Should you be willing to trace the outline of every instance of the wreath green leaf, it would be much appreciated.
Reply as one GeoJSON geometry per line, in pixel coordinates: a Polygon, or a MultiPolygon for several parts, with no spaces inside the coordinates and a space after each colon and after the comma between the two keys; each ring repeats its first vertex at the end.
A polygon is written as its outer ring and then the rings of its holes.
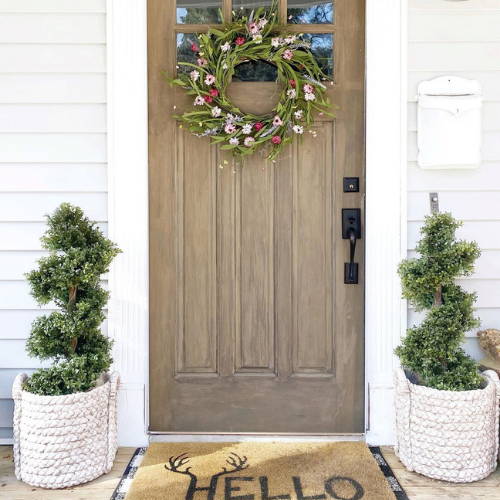
{"type": "Polygon", "coordinates": [[[175,117],[186,124],[191,132],[198,136],[209,136],[213,143],[224,143],[220,149],[232,151],[235,156],[244,156],[252,154],[259,149],[266,149],[268,159],[273,160],[280,154],[284,145],[292,141],[295,136],[300,137],[312,122],[314,111],[333,116],[325,85],[327,76],[323,73],[302,34],[290,34],[279,24],[277,5],[275,1],[268,12],[263,8],[224,24],[222,29],[211,29],[206,33],[198,35],[199,46],[194,42],[191,47],[197,58],[197,64],[178,62],[188,70],[180,73],[169,83],[182,87],[188,95],[196,95],[193,105],[201,110],[189,111],[175,117]],[[249,61],[260,61],[272,64],[277,68],[277,81],[283,88],[277,104],[269,114],[260,116],[249,113],[243,113],[228,99],[227,90],[238,64],[249,61]]]}

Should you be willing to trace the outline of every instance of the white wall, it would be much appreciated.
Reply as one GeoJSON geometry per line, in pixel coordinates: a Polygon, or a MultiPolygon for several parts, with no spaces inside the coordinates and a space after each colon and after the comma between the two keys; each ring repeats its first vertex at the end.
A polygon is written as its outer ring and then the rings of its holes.
{"type": "MultiPolygon", "coordinates": [[[[462,281],[465,288],[478,291],[477,312],[482,321],[482,327],[500,327],[500,0],[471,0],[464,2],[454,2],[443,0],[410,0],[409,25],[409,106],[408,223],[408,245],[411,256],[424,215],[429,213],[429,192],[439,192],[440,211],[450,211],[465,222],[459,236],[477,241],[482,249],[482,255],[477,264],[475,275],[462,281]],[[416,121],[416,96],[418,82],[446,74],[456,75],[479,80],[483,84],[484,102],[483,139],[483,163],[478,170],[435,171],[419,169],[416,163],[417,148],[416,121]]],[[[468,333],[467,350],[476,357],[481,357],[474,331],[468,333]]],[[[419,317],[411,309],[408,315],[410,325],[419,317]]]]}
{"type": "Polygon", "coordinates": [[[106,0],[0,0],[0,326],[0,441],[11,436],[12,403],[10,399],[10,390],[13,377],[21,370],[28,371],[38,366],[37,360],[29,359],[24,350],[25,340],[29,334],[30,323],[41,311],[30,297],[24,274],[34,267],[35,260],[42,255],[39,240],[44,228],[44,215],[52,211],[64,200],[82,207],[90,217],[98,221],[103,229],[107,231],[106,113],[106,0]]]}

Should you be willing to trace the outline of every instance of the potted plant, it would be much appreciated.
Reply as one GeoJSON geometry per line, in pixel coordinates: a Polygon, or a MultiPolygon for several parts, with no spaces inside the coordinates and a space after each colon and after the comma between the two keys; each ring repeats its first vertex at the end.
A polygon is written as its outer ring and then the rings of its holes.
{"type": "Polygon", "coordinates": [[[421,231],[422,237],[416,248],[421,257],[402,261],[399,268],[404,297],[418,310],[426,310],[427,314],[421,324],[408,329],[406,336],[396,351],[403,368],[397,368],[395,376],[396,432],[397,436],[396,453],[407,468],[432,478],[455,482],[472,482],[488,476],[497,466],[500,385],[496,373],[488,371],[481,374],[476,363],[460,347],[466,332],[479,324],[472,313],[477,294],[467,292],[455,282],[456,278],[472,274],[474,262],[480,254],[477,243],[456,240],[455,231],[462,224],[447,213],[438,213],[427,217],[421,231]]]}
{"type": "Polygon", "coordinates": [[[38,370],[29,376],[21,374],[16,377],[13,387],[14,409],[14,456],[16,477],[31,485],[46,488],[61,488],[87,482],[110,470],[116,453],[116,400],[118,376],[107,372],[111,364],[111,342],[101,331],[100,326],[105,317],[103,311],[108,299],[108,292],[103,289],[100,280],[119,251],[115,244],[105,237],[99,228],[85,216],[80,208],[64,203],[48,219],[48,228],[42,239],[42,245],[49,253],[38,261],[38,269],[27,274],[33,296],[39,304],[54,304],[59,310],[38,318],[33,323],[27,347],[30,356],[53,361],[52,365],[38,370]]]}

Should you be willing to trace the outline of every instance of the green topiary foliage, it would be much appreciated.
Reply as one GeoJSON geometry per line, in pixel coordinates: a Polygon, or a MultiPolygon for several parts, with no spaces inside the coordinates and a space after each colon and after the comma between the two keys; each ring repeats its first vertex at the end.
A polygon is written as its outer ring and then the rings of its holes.
{"type": "Polygon", "coordinates": [[[25,390],[42,395],[61,395],[90,390],[101,374],[109,369],[111,362],[111,341],[101,333],[100,326],[105,318],[103,310],[108,300],[108,292],[103,289],[100,283],[101,275],[107,272],[113,259],[120,251],[115,244],[105,237],[96,225],[85,217],[82,210],[64,202],[48,219],[48,228],[42,239],[42,246],[51,253],[39,260],[37,269],[27,274],[33,296],[39,304],[55,303],[61,310],[36,319],[33,323],[30,337],[27,343],[27,350],[30,356],[54,361],[52,366],[38,370],[29,377],[25,384],[25,390]]]}
{"type": "Polygon", "coordinates": [[[404,367],[409,369],[417,376],[419,383],[438,389],[458,391],[476,389],[480,387],[483,381],[479,373],[477,365],[461,348],[465,332],[480,324],[472,313],[477,294],[467,292],[455,283],[456,278],[472,274],[474,263],[481,253],[475,242],[456,241],[455,236],[456,229],[462,225],[448,213],[438,213],[427,217],[421,231],[422,237],[416,248],[420,255],[419,259],[406,259],[399,265],[399,272],[402,282],[403,296],[419,310],[429,309],[426,319],[418,326],[408,329],[407,334],[401,345],[395,351],[404,367]]]}

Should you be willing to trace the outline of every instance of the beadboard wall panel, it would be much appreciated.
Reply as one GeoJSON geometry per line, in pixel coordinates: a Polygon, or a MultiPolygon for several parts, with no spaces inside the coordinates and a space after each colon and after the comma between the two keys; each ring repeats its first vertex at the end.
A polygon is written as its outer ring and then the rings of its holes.
{"type": "Polygon", "coordinates": [[[0,212],[3,222],[17,221],[21,222],[26,221],[37,222],[41,222],[45,221],[45,215],[54,211],[62,200],[69,202],[82,208],[88,217],[96,221],[102,222],[107,220],[107,197],[106,193],[43,192],[3,192],[0,197],[0,212]]]}
{"type": "MultiPolygon", "coordinates": [[[[500,191],[484,190],[472,191],[473,186],[469,186],[469,190],[445,191],[439,192],[439,205],[441,211],[451,212],[458,218],[464,221],[493,220],[500,220],[500,191]]],[[[408,220],[413,221],[421,221],[429,211],[429,196],[428,192],[414,191],[408,192],[408,220]]]]}
{"type": "Polygon", "coordinates": [[[105,44],[105,29],[106,18],[103,13],[97,14],[93,13],[85,14],[60,14],[54,13],[48,16],[44,13],[1,13],[0,18],[0,43],[25,43],[58,44],[64,43],[73,44],[105,44]]]}
{"type": "MultiPolygon", "coordinates": [[[[449,2],[442,0],[410,0],[409,24],[408,77],[409,92],[408,113],[408,251],[410,256],[416,256],[415,247],[424,216],[429,213],[429,192],[439,192],[440,210],[451,212],[465,222],[458,232],[459,237],[477,241],[482,250],[474,275],[460,281],[466,290],[478,292],[477,313],[483,328],[500,327],[500,30],[500,2],[496,0],[477,0],[466,2],[449,2]],[[483,127],[483,162],[479,169],[471,170],[422,170],[417,165],[417,87],[420,82],[444,75],[452,75],[478,80],[482,83],[484,99],[483,127]]],[[[475,357],[481,356],[476,336],[477,330],[467,333],[466,350],[475,357]]],[[[423,316],[410,308],[408,312],[408,325],[420,322],[423,316]]]]}
{"type": "Polygon", "coordinates": [[[488,14],[499,10],[498,0],[475,0],[463,2],[458,1],[454,4],[449,3],[451,0],[410,0],[409,4],[411,9],[409,17],[410,21],[415,13],[424,12],[428,14],[435,14],[444,13],[450,16],[464,13],[469,14],[477,12],[488,14]]]}
{"type": "Polygon", "coordinates": [[[106,0],[14,0],[0,0],[0,13],[42,13],[46,14],[53,13],[106,13],[106,0]]]}
{"type": "Polygon", "coordinates": [[[410,162],[408,166],[408,184],[411,185],[413,191],[419,191],[430,192],[434,190],[440,191],[452,191],[465,190],[470,188],[481,191],[494,190],[500,190],[500,161],[484,162],[479,169],[461,170],[423,170],[419,168],[415,162],[410,162]]]}
{"type": "Polygon", "coordinates": [[[39,103],[56,104],[93,104],[97,103],[101,104],[106,102],[106,75],[102,73],[40,73],[34,74],[28,73],[20,74],[14,73],[10,74],[2,74],[0,85],[0,104],[35,104],[39,103]]]}
{"type": "Polygon", "coordinates": [[[2,192],[80,192],[91,192],[98,193],[107,191],[107,168],[105,163],[2,163],[0,167],[0,177],[2,181],[2,192]]]}
{"type": "Polygon", "coordinates": [[[3,73],[18,73],[22,72],[35,73],[66,73],[70,72],[105,73],[105,45],[89,45],[83,44],[79,45],[47,44],[0,44],[0,66],[3,73]]]}
{"type": "Polygon", "coordinates": [[[44,255],[39,239],[45,229],[44,216],[66,201],[79,205],[107,234],[106,69],[106,0],[0,0],[0,199],[0,350],[0,440],[11,439],[12,402],[10,398],[10,388],[16,373],[41,367],[39,360],[28,357],[24,349],[32,321],[38,316],[50,312],[53,305],[38,307],[31,296],[24,274],[33,268],[37,259],[44,255]]]}
{"type": "MultiPolygon", "coordinates": [[[[41,250],[40,238],[46,228],[45,222],[0,222],[0,252],[5,251],[37,251],[41,250]]],[[[107,223],[97,225],[107,234],[107,223]]],[[[63,192],[60,197],[64,201],[68,200],[63,192]]],[[[4,194],[0,193],[0,198],[4,194]]]]}
{"type": "Polygon", "coordinates": [[[10,399],[4,399],[0,401],[0,428],[9,427],[12,421],[13,411],[13,401],[10,399]]]}
{"type": "MultiPolygon", "coordinates": [[[[496,220],[482,220],[480,221],[470,221],[464,222],[463,226],[457,230],[457,236],[464,239],[471,240],[475,240],[479,245],[482,250],[500,250],[500,221],[496,220]]],[[[408,248],[413,250],[420,236],[420,229],[423,223],[419,221],[408,221],[408,248]]]]}
{"type": "MultiPolygon", "coordinates": [[[[494,10],[455,11],[451,16],[449,10],[433,12],[431,16],[424,8],[414,10],[409,18],[409,41],[414,42],[421,42],[434,44],[438,42],[500,42],[500,31],[498,27],[500,23],[500,13],[498,9],[494,10]],[[482,26],[481,31],[476,27],[482,26]]],[[[436,0],[436,4],[443,4],[443,0],[436,0]]],[[[479,3],[475,1],[470,3],[479,3]]]]}
{"type": "MultiPolygon", "coordinates": [[[[20,372],[19,369],[5,369],[2,373],[2,378],[0,378],[0,400],[5,399],[9,399],[11,396],[12,385],[16,375],[20,372]]],[[[33,371],[30,369],[25,369],[24,372],[29,374],[33,371]]]]}
{"type": "Polygon", "coordinates": [[[41,104],[37,105],[29,104],[0,104],[0,133],[57,133],[63,131],[67,133],[106,133],[106,106],[102,104],[41,104]]]}
{"type": "Polygon", "coordinates": [[[77,134],[67,133],[35,134],[22,134],[2,133],[0,137],[0,163],[20,163],[43,162],[50,163],[65,162],[69,163],[78,160],[87,163],[106,163],[106,134],[77,134]]]}

